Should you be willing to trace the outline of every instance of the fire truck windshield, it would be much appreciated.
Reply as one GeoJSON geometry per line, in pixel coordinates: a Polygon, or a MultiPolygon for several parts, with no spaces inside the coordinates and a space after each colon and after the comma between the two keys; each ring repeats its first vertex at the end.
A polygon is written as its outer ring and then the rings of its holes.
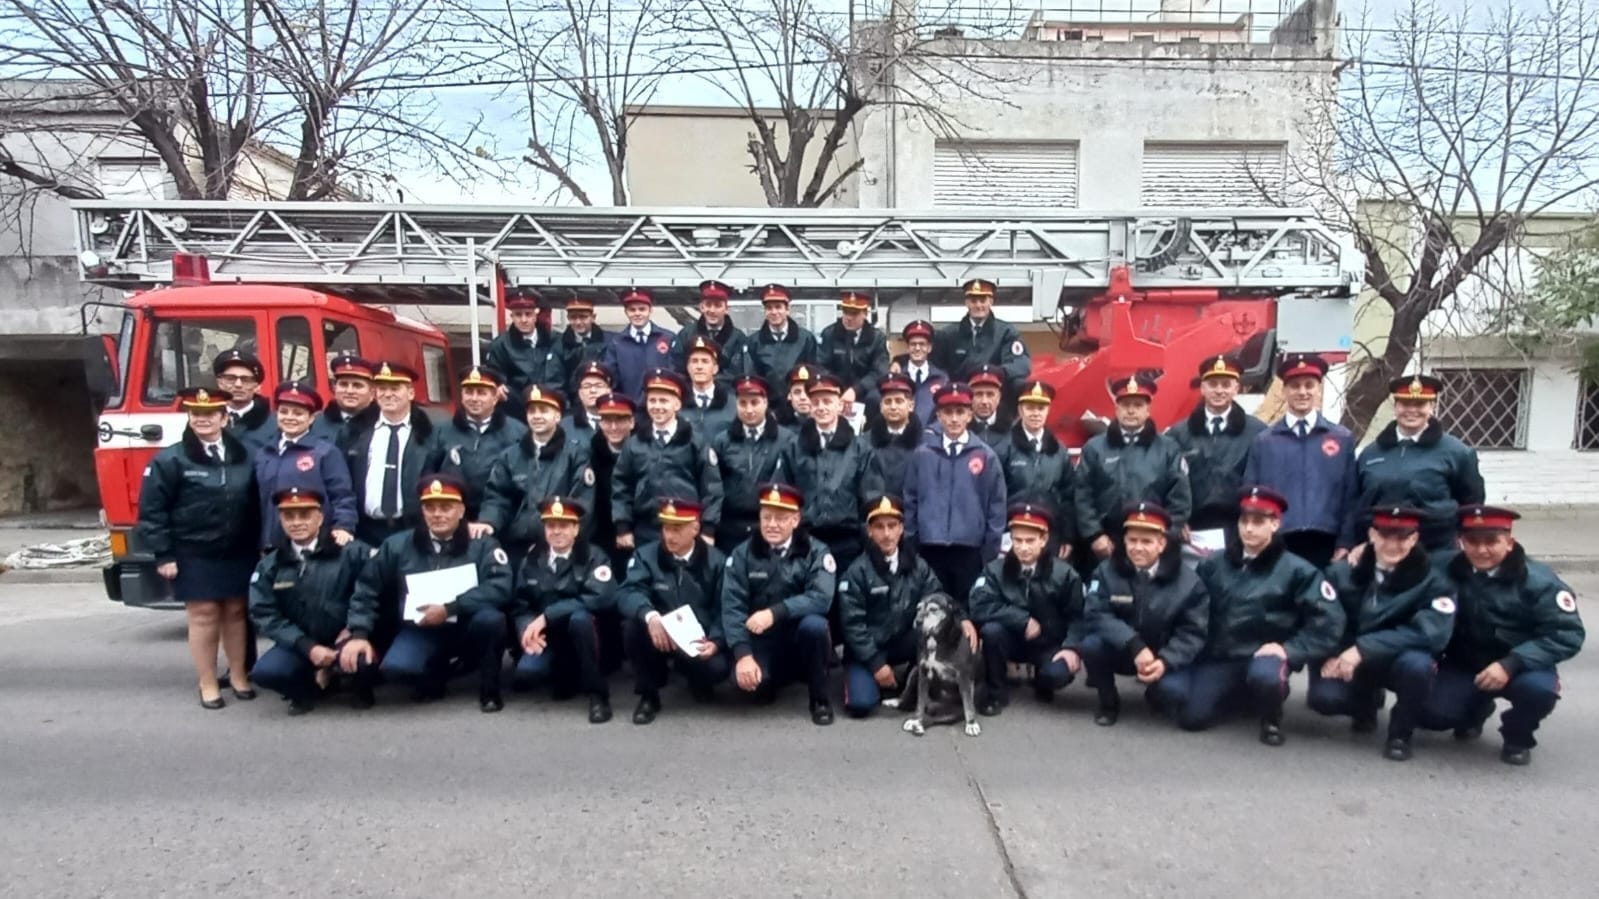
{"type": "Polygon", "coordinates": [[[163,317],[157,320],[149,344],[149,354],[146,361],[143,399],[147,404],[168,405],[174,401],[179,390],[189,386],[212,386],[216,383],[211,368],[215,356],[234,347],[254,355],[259,351],[254,318],[210,318],[180,319],[163,317]]]}

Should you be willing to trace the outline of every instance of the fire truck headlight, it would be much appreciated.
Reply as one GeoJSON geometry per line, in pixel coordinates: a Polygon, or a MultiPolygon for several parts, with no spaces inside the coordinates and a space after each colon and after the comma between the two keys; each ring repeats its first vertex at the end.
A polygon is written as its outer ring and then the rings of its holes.
{"type": "Polygon", "coordinates": [[[91,269],[99,265],[101,261],[100,257],[92,251],[86,250],[79,254],[78,260],[85,269],[91,269]]]}

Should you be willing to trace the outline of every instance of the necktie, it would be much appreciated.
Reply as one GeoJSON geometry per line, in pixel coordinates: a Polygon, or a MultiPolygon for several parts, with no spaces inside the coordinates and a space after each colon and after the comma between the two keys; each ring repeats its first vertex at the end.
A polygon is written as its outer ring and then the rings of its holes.
{"type": "Polygon", "coordinates": [[[633,335],[636,343],[643,344],[646,340],[646,334],[641,330],[634,329],[633,335]]]}
{"type": "Polygon", "coordinates": [[[955,458],[959,456],[962,444],[959,442],[951,442],[948,450],[950,458],[955,458]]]}
{"type": "Polygon", "coordinates": [[[889,560],[888,565],[889,571],[891,575],[897,575],[898,561],[897,556],[894,558],[889,560]]]}
{"type": "Polygon", "coordinates": [[[435,554],[443,554],[443,543],[436,539],[432,541],[433,550],[435,554]]]}
{"type": "Polygon", "coordinates": [[[1041,438],[1035,438],[1037,437],[1031,439],[1032,449],[1035,454],[1041,453],[1041,438]]]}
{"type": "Polygon", "coordinates": [[[657,444],[663,446],[667,443],[668,433],[666,430],[657,429],[655,432],[655,437],[657,444]]]}
{"type": "Polygon", "coordinates": [[[752,429],[746,428],[746,435],[749,440],[754,441],[758,441],[762,435],[762,429],[752,429]]]}
{"type": "Polygon", "coordinates": [[[913,376],[914,378],[914,382],[918,387],[922,384],[925,378],[925,370],[918,368],[914,370],[913,376]]]}
{"type": "Polygon", "coordinates": [[[382,481],[382,495],[380,509],[384,518],[393,519],[399,517],[399,471],[401,455],[400,425],[385,423],[384,427],[388,428],[390,432],[385,461],[385,468],[382,481]]]}
{"type": "Polygon", "coordinates": [[[280,443],[280,455],[284,455],[292,444],[293,443],[292,439],[285,437],[280,443]]]}
{"type": "Polygon", "coordinates": [[[708,408],[711,398],[708,394],[698,394],[698,403],[700,408],[703,409],[708,408]]]}
{"type": "Polygon", "coordinates": [[[1306,420],[1301,420],[1295,423],[1294,428],[1296,435],[1301,438],[1307,437],[1308,427],[1306,420]]]}
{"type": "Polygon", "coordinates": [[[222,458],[219,445],[212,444],[207,447],[207,455],[218,464],[222,464],[222,458]]]}
{"type": "Polygon", "coordinates": [[[560,560],[560,557],[552,555],[550,559],[549,566],[550,570],[552,573],[557,571],[558,564],[560,560]]]}
{"type": "Polygon", "coordinates": [[[237,412],[229,411],[230,421],[230,427],[238,427],[242,419],[242,415],[237,412]]]}
{"type": "Polygon", "coordinates": [[[1034,576],[1035,570],[1034,566],[1027,566],[1022,569],[1022,574],[1023,578],[1029,580],[1034,576]]]}
{"type": "Polygon", "coordinates": [[[782,331],[773,332],[774,340],[777,342],[783,342],[786,337],[786,330],[782,331]]]}
{"type": "Polygon", "coordinates": [[[818,436],[823,446],[830,444],[834,435],[834,432],[819,432],[818,436]]]}
{"type": "Polygon", "coordinates": [[[1212,435],[1220,435],[1223,429],[1224,419],[1220,416],[1212,416],[1210,420],[1210,431],[1212,435]]]}

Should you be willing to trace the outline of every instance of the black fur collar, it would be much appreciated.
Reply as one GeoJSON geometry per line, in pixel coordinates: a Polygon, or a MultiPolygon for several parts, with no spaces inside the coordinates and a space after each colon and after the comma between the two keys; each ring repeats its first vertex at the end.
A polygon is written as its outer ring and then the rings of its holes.
{"type": "MultiPolygon", "coordinates": [[[[1258,556],[1247,563],[1248,567],[1258,570],[1270,570],[1285,551],[1280,536],[1274,536],[1268,545],[1258,556]]],[[[1236,528],[1228,529],[1225,552],[1227,560],[1235,567],[1244,567],[1243,546],[1237,535],[1236,528]]]]}
{"type": "MultiPolygon", "coordinates": [[[[776,417],[769,411],[762,426],[760,442],[774,442],[778,439],[779,431],[779,425],[776,417]]],[[[746,432],[746,425],[740,420],[736,418],[728,425],[728,434],[731,441],[736,442],[745,442],[748,438],[746,432]]]]}
{"type": "MultiPolygon", "coordinates": [[[[1427,577],[1431,569],[1429,557],[1419,542],[1378,588],[1379,592],[1387,594],[1401,593],[1418,585],[1427,577]]],[[[1376,552],[1368,545],[1358,565],[1352,567],[1351,574],[1354,584],[1363,589],[1372,583],[1375,574],[1376,552]]]]}
{"type": "Polygon", "coordinates": [[[695,539],[688,562],[683,564],[668,550],[663,541],[657,544],[657,563],[660,570],[667,572],[675,571],[680,567],[692,572],[697,572],[703,570],[707,556],[706,547],[702,540],[695,539]]]}
{"type": "Polygon", "coordinates": [[[865,554],[877,575],[882,580],[891,581],[897,577],[902,577],[908,574],[913,568],[918,557],[906,542],[902,541],[898,550],[898,557],[899,561],[898,574],[889,573],[887,558],[873,541],[867,540],[865,544],[865,554]]]}
{"type": "Polygon", "coordinates": [[[725,319],[721,328],[715,331],[711,330],[702,314],[694,323],[692,327],[695,334],[702,335],[714,341],[721,347],[725,347],[728,341],[741,335],[739,329],[733,325],[731,319],[725,319]]]}
{"type": "MultiPolygon", "coordinates": [[[[502,409],[496,404],[489,420],[487,431],[497,431],[502,429],[507,419],[502,409]]],[[[462,431],[470,431],[474,429],[464,409],[458,407],[452,418],[453,424],[462,431]]]]}
{"type": "Polygon", "coordinates": [[[335,405],[330,407],[323,413],[325,418],[332,423],[338,425],[348,424],[357,429],[367,427],[381,414],[376,402],[370,402],[365,408],[353,415],[346,414],[342,408],[335,405]]]}
{"type": "Polygon", "coordinates": [[[603,432],[596,429],[589,440],[592,458],[596,460],[605,460],[614,463],[620,454],[620,450],[612,450],[603,432]]]}
{"type": "MultiPolygon", "coordinates": [[[[335,557],[343,550],[331,536],[331,522],[325,521],[321,531],[318,536],[316,545],[310,555],[314,558],[321,559],[335,557]]],[[[286,563],[294,558],[294,547],[293,543],[286,534],[280,533],[276,546],[280,563],[286,563]]]]}
{"type": "Polygon", "coordinates": [[[588,337],[580,337],[569,325],[563,332],[561,338],[562,345],[569,349],[575,349],[586,344],[604,344],[607,339],[607,333],[596,324],[591,326],[588,337]]]}
{"type": "MultiPolygon", "coordinates": [[[[272,413],[270,403],[264,398],[258,395],[253,398],[252,406],[240,419],[239,426],[246,430],[254,430],[264,425],[272,413]]],[[[232,411],[230,407],[227,411],[231,419],[232,411]]]]}
{"type": "MultiPolygon", "coordinates": [[[[459,556],[465,554],[470,539],[466,521],[464,517],[445,547],[444,554],[452,556],[459,556]]],[[[432,554],[432,535],[425,522],[417,525],[413,531],[413,542],[415,547],[422,555],[427,556],[432,554]]]]}
{"type": "MultiPolygon", "coordinates": [[[[1002,565],[1003,576],[1008,580],[1020,579],[1022,566],[1013,552],[1007,552],[1004,557],[1002,565]]],[[[1047,580],[1052,573],[1053,565],[1053,559],[1050,553],[1046,550],[1035,564],[1035,578],[1039,580],[1047,580]]]]}
{"type": "MultiPolygon", "coordinates": [[[[1167,547],[1157,563],[1153,578],[1156,583],[1165,584],[1172,582],[1177,578],[1182,569],[1181,545],[1178,541],[1168,538],[1167,547]]],[[[1137,570],[1126,554],[1125,547],[1118,545],[1112,557],[1112,564],[1115,570],[1130,581],[1137,576],[1137,570]]]]}
{"type": "MultiPolygon", "coordinates": [[[[546,461],[556,458],[564,448],[567,439],[565,429],[558,426],[551,437],[537,453],[539,460],[546,461]]],[[[535,445],[533,434],[530,430],[522,439],[523,448],[526,453],[533,454],[535,445]]]]}
{"type": "MultiPolygon", "coordinates": [[[[575,568],[586,568],[590,559],[590,546],[586,541],[579,539],[568,554],[567,559],[569,564],[575,568]]],[[[547,561],[550,550],[548,544],[541,538],[535,544],[525,561],[532,561],[536,563],[538,568],[544,571],[548,571],[547,561]]]]}
{"type": "MultiPolygon", "coordinates": [[[[1158,434],[1151,419],[1135,436],[1134,442],[1138,447],[1147,448],[1152,446],[1158,434]]],[[[1113,420],[1107,428],[1105,434],[1109,446],[1114,449],[1121,449],[1126,447],[1121,426],[1113,420]]]]}
{"type": "MultiPolygon", "coordinates": [[[[797,528],[791,539],[787,554],[782,557],[786,559],[803,558],[809,554],[811,545],[809,536],[797,528]]],[[[757,532],[750,542],[750,548],[751,556],[758,559],[767,559],[774,558],[774,551],[772,546],[757,532]]]]}
{"type": "MultiPolygon", "coordinates": [[[[875,338],[877,330],[871,321],[867,320],[863,324],[860,330],[860,337],[858,343],[863,346],[869,346],[875,338]]],[[[849,335],[853,333],[843,327],[840,321],[832,331],[831,338],[833,342],[841,343],[849,343],[854,341],[849,335]]]]}
{"type": "MultiPolygon", "coordinates": [[[[249,451],[240,440],[224,428],[220,435],[220,440],[222,447],[223,464],[241,464],[249,461],[249,451]]],[[[182,437],[183,451],[192,463],[209,465],[213,462],[206,453],[200,439],[186,425],[182,437]]]]}
{"type": "Polygon", "coordinates": [[[541,322],[536,324],[534,334],[530,337],[513,326],[507,327],[504,333],[509,341],[526,346],[530,345],[536,348],[548,347],[554,339],[551,330],[541,322]]]}
{"type": "MultiPolygon", "coordinates": [[[[1193,436],[1203,436],[1209,434],[1209,419],[1211,414],[1202,401],[1188,417],[1187,428],[1193,436]]],[[[1234,402],[1230,407],[1225,417],[1224,433],[1230,436],[1238,436],[1244,432],[1247,415],[1239,404],[1234,402]]]]}
{"type": "MultiPolygon", "coordinates": [[[[814,420],[807,419],[799,429],[799,442],[803,451],[809,454],[815,454],[822,451],[819,430],[814,420]]],[[[854,432],[849,423],[841,418],[827,448],[845,452],[854,438],[854,432]]]]}
{"type": "Polygon", "coordinates": [[[878,450],[894,445],[913,451],[921,442],[922,425],[915,412],[911,412],[903,432],[896,436],[890,434],[886,423],[879,415],[867,426],[867,434],[872,446],[878,450]]]}
{"type": "MultiPolygon", "coordinates": [[[[713,382],[709,409],[720,410],[727,407],[730,395],[725,386],[718,382],[713,382]]],[[[683,408],[686,410],[698,408],[698,390],[690,383],[688,392],[684,398],[683,408]]]]}
{"type": "MultiPolygon", "coordinates": [[[[1527,562],[1524,548],[1517,542],[1496,571],[1491,577],[1492,580],[1518,584],[1524,583],[1527,572],[1527,562]]],[[[1457,580],[1464,580],[1473,575],[1474,571],[1469,559],[1464,552],[1458,552],[1448,565],[1448,573],[1451,578],[1457,580]]]]}
{"type": "MultiPolygon", "coordinates": [[[[787,324],[786,329],[782,343],[789,344],[799,343],[802,329],[794,320],[790,319],[787,324]]],[[[758,339],[765,344],[778,343],[768,323],[763,322],[757,334],[758,339]]]]}
{"type": "MultiPolygon", "coordinates": [[[[1424,447],[1430,447],[1435,445],[1442,439],[1443,431],[1441,423],[1434,418],[1429,420],[1428,424],[1416,439],[1418,445],[1424,447]]],[[[1391,422],[1380,432],[1375,442],[1385,450],[1392,449],[1398,445],[1400,440],[1397,430],[1397,422],[1391,422]]]]}
{"type": "MultiPolygon", "coordinates": [[[[1033,450],[1031,441],[1021,423],[1017,422],[1011,428],[1010,434],[1013,448],[1020,452],[1031,454],[1033,450]]],[[[1050,429],[1046,427],[1041,440],[1041,452],[1045,455],[1054,455],[1060,448],[1060,444],[1050,429]]]]}
{"type": "MultiPolygon", "coordinates": [[[[668,446],[676,447],[689,444],[692,439],[692,427],[687,420],[679,416],[676,420],[676,429],[672,437],[668,442],[668,446]]],[[[647,446],[653,444],[656,427],[652,421],[646,418],[641,424],[636,425],[631,438],[642,442],[647,446]]]]}

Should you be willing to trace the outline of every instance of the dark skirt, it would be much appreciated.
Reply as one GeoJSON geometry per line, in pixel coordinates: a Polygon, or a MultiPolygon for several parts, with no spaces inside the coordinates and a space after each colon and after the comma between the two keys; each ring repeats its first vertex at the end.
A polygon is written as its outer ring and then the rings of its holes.
{"type": "Polygon", "coordinates": [[[249,555],[231,558],[221,558],[179,555],[176,560],[178,572],[172,583],[174,598],[181,602],[213,601],[247,597],[250,579],[258,559],[249,555]]]}

